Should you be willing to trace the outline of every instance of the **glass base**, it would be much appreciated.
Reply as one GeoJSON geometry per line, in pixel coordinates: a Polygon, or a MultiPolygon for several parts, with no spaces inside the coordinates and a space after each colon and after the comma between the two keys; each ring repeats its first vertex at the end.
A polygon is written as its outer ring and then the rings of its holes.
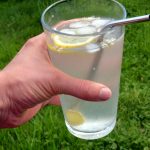
{"type": "Polygon", "coordinates": [[[79,138],[87,140],[92,140],[101,138],[107,135],[114,129],[116,122],[116,121],[115,119],[112,123],[103,130],[96,132],[91,132],[93,133],[89,132],[83,132],[73,129],[66,121],[66,125],[70,133],[79,138]]]}

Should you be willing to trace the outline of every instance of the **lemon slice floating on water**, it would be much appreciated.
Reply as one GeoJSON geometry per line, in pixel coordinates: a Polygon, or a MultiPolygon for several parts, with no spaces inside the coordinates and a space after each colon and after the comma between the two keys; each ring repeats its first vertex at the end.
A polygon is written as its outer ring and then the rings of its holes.
{"type": "Polygon", "coordinates": [[[85,121],[84,117],[83,116],[80,112],[69,109],[68,111],[67,109],[66,116],[67,120],[70,125],[80,125],[84,123],[85,121]]]}
{"type": "Polygon", "coordinates": [[[86,45],[87,44],[88,44],[93,41],[93,37],[70,37],[63,35],[53,35],[53,37],[52,37],[54,41],[54,43],[58,46],[62,48],[74,48],[86,45]]]}
{"type": "Polygon", "coordinates": [[[54,34],[51,36],[55,44],[56,45],[62,48],[74,48],[83,46],[92,42],[96,38],[93,36],[80,36],[80,34],[92,34],[96,32],[96,28],[91,26],[89,26],[83,27],[84,23],[82,23],[76,22],[74,23],[73,23],[69,25],[74,25],[76,23],[76,24],[78,23],[78,27],[81,24],[82,27],[78,28],[70,29],[72,28],[66,28],[59,30],[62,34],[63,33],[70,34],[70,36],[66,35],[56,34],[54,34]],[[74,36],[75,35],[77,36],[74,36]]]}

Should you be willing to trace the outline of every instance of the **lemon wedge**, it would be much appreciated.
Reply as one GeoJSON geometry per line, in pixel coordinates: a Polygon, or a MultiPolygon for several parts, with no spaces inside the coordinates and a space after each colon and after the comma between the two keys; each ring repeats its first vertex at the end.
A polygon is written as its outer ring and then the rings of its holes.
{"type": "Polygon", "coordinates": [[[70,125],[75,125],[73,126],[77,125],[80,125],[84,123],[85,121],[84,117],[83,116],[80,112],[69,109],[68,111],[67,109],[66,116],[67,120],[70,125]]]}
{"type": "Polygon", "coordinates": [[[92,42],[95,38],[91,37],[76,37],[70,36],[60,35],[54,34],[53,33],[52,38],[56,46],[63,48],[75,48],[83,46],[92,42]]]}

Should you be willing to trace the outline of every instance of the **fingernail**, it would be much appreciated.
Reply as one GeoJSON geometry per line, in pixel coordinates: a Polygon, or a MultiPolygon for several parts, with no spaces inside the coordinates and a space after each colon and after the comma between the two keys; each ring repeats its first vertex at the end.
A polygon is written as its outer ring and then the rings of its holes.
{"type": "Polygon", "coordinates": [[[111,96],[111,90],[109,88],[103,87],[100,91],[100,100],[106,100],[110,98],[111,96]]]}

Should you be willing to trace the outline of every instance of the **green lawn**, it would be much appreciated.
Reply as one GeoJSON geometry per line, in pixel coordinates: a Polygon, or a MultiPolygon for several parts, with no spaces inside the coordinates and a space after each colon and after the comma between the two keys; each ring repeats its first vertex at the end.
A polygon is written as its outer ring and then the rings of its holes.
{"type": "MultiPolygon", "coordinates": [[[[71,135],[67,130],[65,126],[61,108],[59,107],[50,106],[40,111],[37,116],[28,123],[16,129],[5,129],[0,130],[0,150],[39,150],[43,149],[54,150],[116,150],[150,150],[150,22],[148,23],[144,23],[126,26],[126,32],[124,52],[121,81],[120,95],[118,113],[117,125],[111,134],[101,139],[92,141],[87,141],[79,139],[71,135]]],[[[3,68],[15,55],[27,39],[43,31],[40,24],[40,16],[45,7],[56,0],[0,0],[0,68],[3,68]]],[[[150,14],[150,0],[118,0],[125,5],[128,13],[128,17],[147,14],[150,14]]]]}

